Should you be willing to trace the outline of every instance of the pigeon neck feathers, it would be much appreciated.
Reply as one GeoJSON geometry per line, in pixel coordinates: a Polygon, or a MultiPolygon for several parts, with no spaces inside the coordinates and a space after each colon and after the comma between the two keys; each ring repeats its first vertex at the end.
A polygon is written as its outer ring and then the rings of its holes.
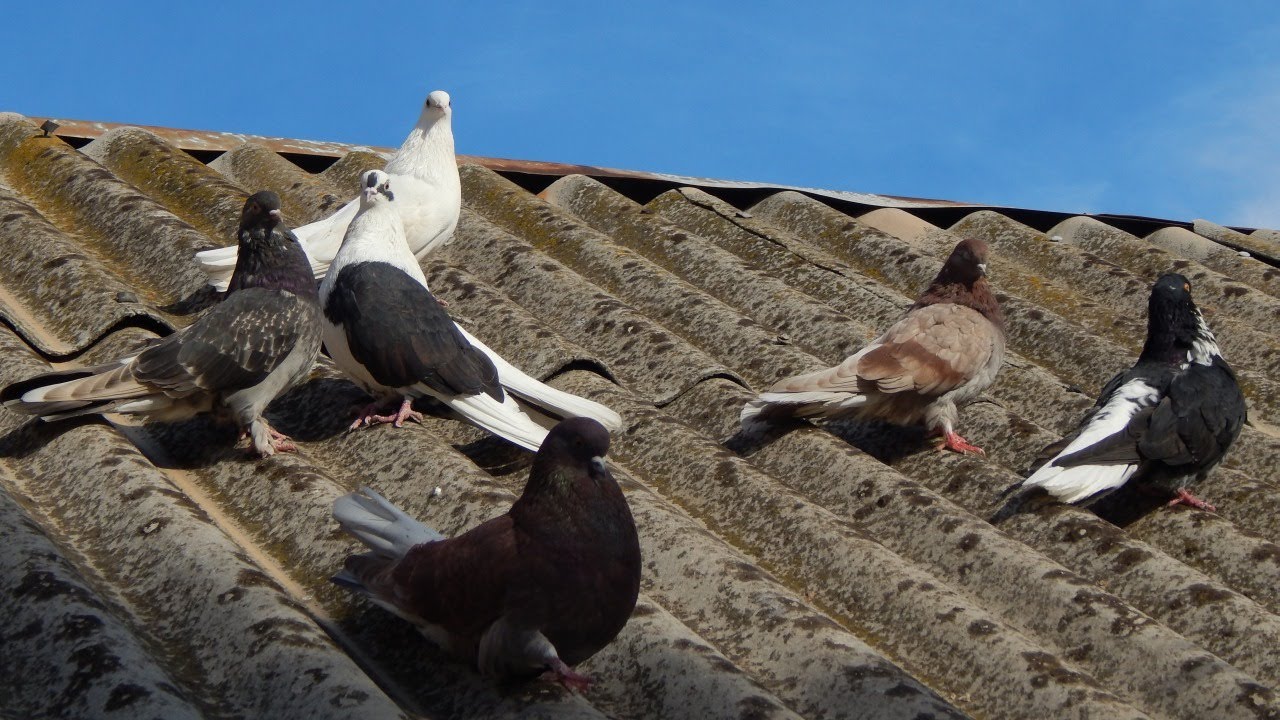
{"type": "MultiPolygon", "coordinates": [[[[249,204],[265,193],[259,193],[248,201],[238,234],[237,262],[227,289],[228,293],[254,287],[272,290],[284,290],[298,296],[317,299],[317,285],[306,254],[293,232],[281,223],[277,215],[250,212],[249,204]]],[[[278,214],[278,199],[274,203],[278,214]]]]}
{"type": "Polygon", "coordinates": [[[1149,300],[1147,337],[1139,361],[1185,366],[1190,363],[1209,365],[1220,353],[1215,337],[1191,298],[1189,281],[1181,275],[1168,274],[1161,277],[1155,285],[1149,300]]]}
{"type": "Polygon", "coordinates": [[[986,278],[986,266],[987,246],[985,242],[975,239],[966,239],[957,245],[930,286],[921,294],[911,309],[917,309],[940,303],[951,303],[965,306],[977,311],[998,327],[1004,328],[1004,319],[1000,305],[986,278]]]}
{"type": "Polygon", "coordinates": [[[429,182],[459,184],[456,162],[454,139],[451,128],[451,110],[434,108],[429,106],[424,109],[416,126],[412,129],[399,149],[387,163],[385,170],[389,174],[410,175],[429,182]]]}
{"type": "Polygon", "coordinates": [[[626,507],[622,493],[603,461],[609,445],[608,432],[596,421],[584,418],[570,418],[557,425],[547,436],[533,462],[529,479],[521,496],[512,507],[511,513],[514,519],[535,518],[539,527],[552,529],[586,524],[604,529],[617,518],[610,508],[626,507]]]}
{"type": "Polygon", "coordinates": [[[362,206],[348,227],[343,243],[327,277],[334,276],[344,267],[364,262],[380,262],[389,264],[401,270],[426,287],[426,280],[419,264],[409,248],[402,221],[397,212],[389,202],[376,202],[362,206]]]}

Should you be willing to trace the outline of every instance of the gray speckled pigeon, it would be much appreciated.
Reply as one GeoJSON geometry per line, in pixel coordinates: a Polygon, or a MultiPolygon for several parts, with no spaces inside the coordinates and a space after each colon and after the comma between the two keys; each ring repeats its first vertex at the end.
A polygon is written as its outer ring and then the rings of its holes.
{"type": "Polygon", "coordinates": [[[8,409],[52,420],[93,413],[132,413],[163,421],[182,419],[206,410],[229,414],[242,430],[251,435],[254,448],[263,456],[294,448],[287,438],[271,428],[261,415],[270,402],[306,377],[321,347],[321,317],[315,283],[303,252],[291,231],[280,223],[279,197],[265,190],[250,197],[245,203],[238,232],[239,258],[227,297],[188,327],[158,341],[138,353],[101,366],[51,373],[16,383],[0,391],[0,398],[8,409]]]}

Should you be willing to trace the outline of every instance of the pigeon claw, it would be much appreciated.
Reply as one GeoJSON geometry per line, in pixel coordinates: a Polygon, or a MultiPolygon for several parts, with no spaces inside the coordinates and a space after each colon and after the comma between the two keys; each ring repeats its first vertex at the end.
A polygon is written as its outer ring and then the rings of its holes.
{"type": "Polygon", "coordinates": [[[548,671],[544,675],[549,675],[568,690],[584,694],[588,691],[592,683],[591,677],[578,673],[565,664],[561,659],[555,658],[550,664],[548,671]]]}
{"type": "Polygon", "coordinates": [[[382,415],[377,413],[378,408],[377,403],[371,403],[363,408],[347,430],[351,431],[364,427],[379,424],[391,424],[400,429],[406,420],[412,420],[421,424],[425,415],[412,409],[412,399],[406,396],[403,400],[398,410],[394,413],[382,415]]]}
{"type": "Polygon", "coordinates": [[[972,444],[956,433],[951,431],[944,433],[943,442],[939,449],[942,450],[951,450],[963,454],[969,454],[985,456],[985,452],[982,448],[972,444]]]}
{"type": "Polygon", "coordinates": [[[1170,500],[1167,504],[1170,507],[1182,504],[1198,509],[1210,512],[1216,512],[1215,506],[1197,497],[1191,493],[1185,488],[1179,488],[1174,499],[1170,500]]]}
{"type": "Polygon", "coordinates": [[[273,428],[268,427],[268,431],[270,436],[270,445],[273,451],[278,452],[295,452],[297,448],[296,444],[292,442],[291,438],[273,428]]]}

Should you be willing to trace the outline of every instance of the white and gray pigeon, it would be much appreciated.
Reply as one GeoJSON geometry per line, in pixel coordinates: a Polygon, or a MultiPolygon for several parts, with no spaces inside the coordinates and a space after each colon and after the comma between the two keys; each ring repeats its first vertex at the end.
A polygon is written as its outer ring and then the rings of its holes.
{"type": "MultiPolygon", "coordinates": [[[[448,93],[438,89],[428,95],[417,124],[384,168],[396,186],[397,204],[410,249],[420,259],[450,240],[457,226],[461,204],[461,190],[451,127],[451,101],[448,93]]],[[[348,225],[357,213],[360,202],[357,197],[328,217],[295,230],[310,261],[316,278],[323,277],[341,244],[348,225]]],[[[196,253],[195,261],[208,276],[210,284],[224,290],[236,261],[236,248],[232,246],[196,253]]]]}
{"type": "Polygon", "coordinates": [[[1040,487],[1064,502],[1075,503],[1109,492],[1131,481],[1174,495],[1170,504],[1184,504],[1213,511],[1213,506],[1192,495],[1186,486],[1193,480],[1202,480],[1222,459],[1246,421],[1246,404],[1232,369],[1222,357],[1215,338],[1192,300],[1190,282],[1179,274],[1166,274],[1156,281],[1149,300],[1148,335],[1136,365],[1110,380],[1093,408],[1074,433],[1052,445],[1041,455],[1052,457],[1024,481],[1023,486],[1040,487]]]}
{"type": "Polygon", "coordinates": [[[280,220],[280,200],[274,192],[263,191],[250,196],[244,206],[238,231],[239,257],[227,297],[186,328],[157,341],[140,352],[97,367],[55,372],[16,383],[0,391],[0,400],[11,410],[52,420],[94,413],[140,414],[152,420],[173,421],[208,411],[228,414],[251,439],[255,450],[263,456],[295,449],[288,438],[271,428],[262,414],[269,403],[308,376],[321,348],[321,316],[315,280],[295,236],[280,220]]]}
{"type": "Polygon", "coordinates": [[[424,274],[406,242],[400,218],[394,207],[400,200],[394,181],[387,173],[375,170],[362,174],[361,206],[319,290],[325,321],[324,342],[336,365],[379,400],[389,396],[402,400],[398,411],[390,415],[376,415],[374,404],[364,409],[351,428],[384,421],[400,426],[407,419],[421,417],[410,408],[413,397],[434,397],[473,423],[527,449],[537,450],[548,430],[528,415],[516,398],[556,417],[589,417],[612,429],[622,428],[620,417],[605,406],[550,387],[517,369],[456,324],[429,291],[424,274]]]}

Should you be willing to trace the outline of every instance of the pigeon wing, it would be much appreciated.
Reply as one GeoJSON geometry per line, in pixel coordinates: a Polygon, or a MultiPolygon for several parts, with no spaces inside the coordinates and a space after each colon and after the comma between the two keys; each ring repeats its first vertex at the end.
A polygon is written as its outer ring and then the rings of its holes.
{"type": "Polygon", "coordinates": [[[181,397],[200,392],[225,393],[251,387],[261,382],[286,358],[297,343],[307,335],[319,332],[315,306],[290,293],[259,288],[249,288],[231,294],[192,325],[142,352],[132,365],[132,374],[137,381],[162,389],[170,396],[181,397]]]}
{"type": "Polygon", "coordinates": [[[413,278],[387,263],[365,262],[345,267],[341,270],[327,301],[326,312],[331,318],[339,318],[353,358],[363,366],[378,383],[387,387],[408,387],[420,382],[443,394],[466,395],[485,393],[500,401],[503,397],[495,366],[484,354],[468,343],[447,313],[429,291],[413,278]]]}
{"type": "Polygon", "coordinates": [[[505,514],[488,521],[457,537],[413,547],[402,560],[368,586],[371,592],[417,618],[440,627],[457,636],[476,639],[503,614],[511,578],[517,567],[517,541],[512,518],[505,514]]]}
{"type": "Polygon", "coordinates": [[[1173,465],[1211,465],[1221,458],[1238,434],[1246,414],[1245,405],[1233,372],[1219,357],[1212,366],[1193,364],[1171,382],[1168,394],[1153,411],[1147,431],[1138,444],[1138,449],[1144,457],[1173,465]]]}
{"type": "Polygon", "coordinates": [[[950,304],[936,304],[917,309],[897,323],[872,347],[857,358],[856,377],[861,386],[885,393],[913,392],[921,395],[939,396],[958,388],[974,379],[987,365],[996,349],[998,329],[978,312],[965,306],[950,304]]]}

